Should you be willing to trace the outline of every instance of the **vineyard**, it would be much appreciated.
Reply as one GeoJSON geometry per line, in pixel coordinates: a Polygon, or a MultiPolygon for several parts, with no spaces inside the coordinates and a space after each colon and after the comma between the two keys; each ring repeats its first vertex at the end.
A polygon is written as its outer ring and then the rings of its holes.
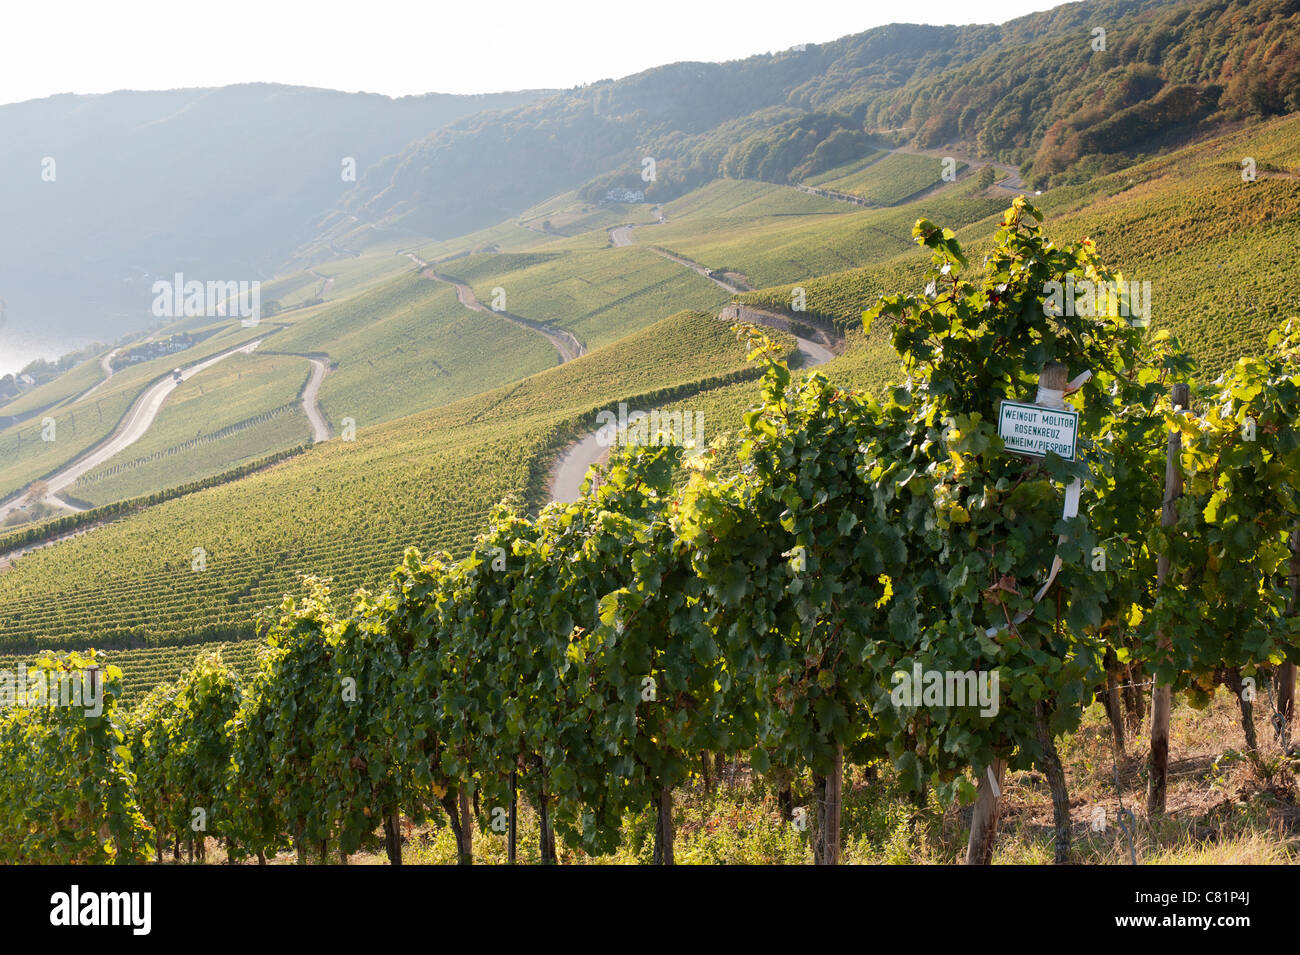
{"type": "MultiPolygon", "coordinates": [[[[951,223],[953,229],[994,216],[1004,200],[987,197],[973,184],[960,183],[905,206],[883,209],[862,209],[840,202],[832,203],[837,213],[771,215],[750,220],[694,222],[670,218],[666,224],[649,229],[644,240],[715,269],[738,271],[755,287],[774,286],[862,266],[867,263],[887,259],[908,250],[907,231],[918,214],[951,223]]],[[[787,187],[789,193],[805,195],[787,187]]]]}
{"type": "Polygon", "coordinates": [[[505,255],[495,269],[496,256],[473,256],[446,264],[442,272],[473,287],[476,297],[485,304],[493,303],[495,287],[505,291],[505,309],[525,318],[567,329],[592,348],[615,342],[661,318],[684,309],[707,309],[719,306],[728,295],[706,279],[643,248],[622,248],[557,255],[505,255]]]}
{"type": "Polygon", "coordinates": [[[297,397],[307,377],[308,364],[299,357],[237,354],[175,389],[145,436],[94,470],[80,477],[69,492],[74,498],[97,505],[144,494],[156,489],[200,479],[279,450],[306,442],[310,434],[297,397]]]}
{"type": "MultiPolygon", "coordinates": [[[[818,187],[856,196],[875,206],[890,206],[900,203],[930,187],[941,184],[943,169],[939,158],[901,153],[894,153],[857,171],[832,178],[819,177],[818,187]]],[[[960,175],[966,167],[966,163],[954,163],[953,174],[960,175]]]]}
{"type": "MultiPolygon", "coordinates": [[[[922,293],[881,295],[863,323],[887,327],[900,385],[873,395],[839,387],[819,372],[796,380],[777,346],[750,329],[749,352],[763,373],[760,401],[744,415],[738,472],[718,473],[709,454],[668,447],[623,448],[577,501],[533,510],[508,501],[492,508],[459,554],[410,548],[384,583],[356,594],[314,578],[259,618],[269,649],[250,657],[203,656],[182,676],[175,656],[138,662],[168,680],[125,708],[124,672],[109,655],[38,656],[33,675],[104,693],[95,718],[37,692],[0,716],[0,861],[136,862],[182,851],[202,861],[213,839],[230,860],[267,860],[286,850],[322,862],[380,848],[394,865],[405,860],[404,824],[433,825],[461,863],[489,857],[550,863],[577,856],[678,861],[678,826],[724,778],[734,794],[739,771],[776,800],[782,824],[757,823],[765,856],[833,864],[863,849],[846,832],[913,838],[964,804],[965,861],[993,862],[1011,774],[1037,773],[1053,807],[1044,845],[1056,863],[1077,861],[1077,848],[1064,767],[1076,739],[1105,734],[1120,804],[1145,805],[1147,840],[1167,816],[1172,718],[1207,708],[1222,685],[1241,717],[1240,759],[1276,802],[1294,792],[1289,742],[1300,631],[1300,327],[1276,328],[1262,351],[1207,382],[1173,336],[1134,325],[1116,307],[1083,316],[1048,304],[1049,282],[1115,280],[1090,239],[1062,246],[1044,239],[1041,213],[1021,197],[1005,212],[979,266],[951,231],[920,218],[912,236],[931,255],[922,293]],[[1006,399],[1077,417],[1078,456],[1012,454],[997,424],[1006,399]],[[902,811],[863,798],[856,778],[911,803],[902,811]],[[1271,717],[1281,741],[1269,748],[1256,735],[1256,715],[1271,717]],[[521,820],[537,847],[521,854],[521,820]],[[1145,779],[1119,773],[1145,763],[1145,779]],[[1101,702],[1105,725],[1088,715],[1101,702]]],[[[605,351],[447,410],[467,423],[498,415],[541,377],[618,367],[605,351]]],[[[1133,812],[1107,839],[1135,853],[1133,812]]],[[[692,820],[691,853],[712,851],[692,820]]],[[[700,337],[716,331],[681,318],[700,337]]]]}
{"type": "MultiPolygon", "coordinates": [[[[97,654],[97,658],[103,665],[115,665],[123,674],[118,704],[128,709],[136,705],[151,691],[160,685],[178,683],[186,677],[200,659],[219,653],[224,664],[245,681],[256,672],[258,651],[266,645],[257,639],[237,642],[214,642],[178,647],[156,647],[128,650],[113,650],[97,654]]],[[[36,655],[0,656],[0,671],[14,672],[36,665],[36,655]]]]}
{"type": "Polygon", "coordinates": [[[325,308],[280,335],[273,344],[276,351],[327,354],[334,365],[320,388],[320,403],[337,430],[347,417],[363,428],[491,389],[554,365],[555,351],[541,338],[513,325],[471,311],[458,304],[454,290],[409,273],[325,308]]]}
{"type": "Polygon", "coordinates": [[[685,313],[661,321],[617,344],[509,386],[370,429],[359,424],[354,442],[335,440],[237,482],[169,500],[60,545],[23,556],[4,574],[0,600],[0,649],[21,651],[91,642],[101,648],[250,638],[255,635],[254,613],[295,589],[303,575],[330,576],[340,593],[379,582],[408,546],[464,553],[493,505],[509,494],[535,501],[542,496],[551,458],[572,433],[599,410],[643,395],[644,406],[754,374],[730,330],[706,314],[685,313]],[[197,569],[195,547],[203,551],[202,571],[197,569]]]}
{"type": "Polygon", "coordinates": [[[5,403],[0,405],[0,417],[17,417],[54,408],[84,392],[102,380],[103,374],[99,361],[91,359],[86,361],[53,379],[5,403]]]}
{"type": "Polygon", "coordinates": [[[886,151],[882,149],[871,149],[851,163],[819,173],[804,180],[807,185],[816,186],[827,186],[831,180],[839,180],[852,174],[858,173],[865,167],[880,160],[884,156],[886,151]]]}
{"type": "Polygon", "coordinates": [[[575,192],[568,192],[527,210],[518,217],[519,223],[528,229],[568,237],[604,230],[630,222],[640,222],[647,223],[655,221],[649,204],[629,205],[599,206],[578,199],[575,192]]]}
{"type": "MultiPolygon", "coordinates": [[[[1104,244],[1127,278],[1151,282],[1152,327],[1177,333],[1193,357],[1207,370],[1225,370],[1293,312],[1294,299],[1288,292],[1296,280],[1295,262],[1285,251],[1300,207],[1300,196],[1291,180],[1265,177],[1251,184],[1241,181],[1239,156],[1252,154],[1260,164],[1292,168],[1300,159],[1300,120],[1285,117],[1262,127],[1193,146],[1078,186],[1054,190],[1040,199],[1048,225],[1068,235],[1087,235],[1104,244]]],[[[863,304],[893,288],[914,286],[924,272],[924,260],[911,251],[862,266],[742,294],[738,301],[789,313],[795,285],[803,289],[807,311],[849,329],[859,323],[863,304]]],[[[987,249],[988,219],[953,230],[975,255],[987,249]]],[[[878,348],[888,342],[879,328],[869,338],[878,348]]]]}
{"type": "MultiPolygon", "coordinates": [[[[117,373],[98,391],[82,400],[64,404],[0,430],[0,499],[57,470],[112,433],[128,409],[149,382],[171,371],[178,359],[173,355],[142,362],[117,373]],[[53,430],[46,430],[45,417],[53,419],[53,430]]],[[[232,348],[266,333],[266,328],[245,328],[227,323],[228,327],[185,352],[184,363],[190,364],[232,348]]]]}

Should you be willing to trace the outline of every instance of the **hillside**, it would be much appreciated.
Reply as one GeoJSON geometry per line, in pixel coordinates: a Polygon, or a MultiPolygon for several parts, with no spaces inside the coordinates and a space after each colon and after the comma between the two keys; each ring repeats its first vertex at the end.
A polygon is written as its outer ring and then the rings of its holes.
{"type": "Polygon", "coordinates": [[[0,861],[145,861],[165,843],[180,861],[187,806],[212,806],[213,828],[190,841],[190,862],[313,859],[568,862],[1296,862],[1300,800],[1288,722],[1300,644],[1300,327],[1300,113],[1300,2],[1283,0],[1100,0],[988,25],[888,27],[726,64],[678,63],[570,90],[399,99],[268,85],[70,98],[0,107],[0,171],[27,160],[5,130],[64,154],[48,192],[0,184],[0,211],[43,221],[0,247],[1,336],[94,322],[103,342],[0,384],[0,675],[29,666],[90,672],[116,695],[103,722],[56,707],[0,707],[0,861]],[[34,842],[44,791],[24,778],[72,779],[62,747],[66,738],[111,762],[125,809],[111,841],[99,838],[108,804],[61,804],[78,836],[34,842]],[[258,275],[263,315],[138,316],[155,275],[258,275]],[[1049,306],[1055,281],[1123,283],[1136,315],[1049,306]],[[998,420],[1016,405],[1042,429],[1074,427],[1060,453],[1029,453],[998,420]],[[533,844],[524,849],[498,825],[507,804],[533,844]],[[39,318],[5,282],[52,297],[39,318]],[[358,157],[358,181],[337,181],[339,153],[358,157]],[[644,412],[646,447],[624,448],[644,412]]]}
{"type": "Polygon", "coordinates": [[[1300,48],[1300,14],[1288,0],[1110,0],[1069,4],[1001,24],[939,27],[894,24],[800,50],[720,64],[682,63],[556,95],[495,115],[467,116],[407,148],[347,202],[350,212],[440,238],[480,228],[565,189],[581,188],[584,198],[598,199],[611,185],[642,189],[650,201],[667,201],[721,176],[793,183],[857,159],[883,144],[909,143],[924,148],[954,144],[1015,165],[1036,185],[1082,180],[1221,127],[1224,123],[1256,120],[1295,109],[1300,63],[1290,51],[1300,48]],[[643,180],[643,158],[655,158],[655,179],[643,180]],[[1107,33],[1103,49],[1092,49],[1098,27],[1107,33]]]}
{"type": "Polygon", "coordinates": [[[325,213],[409,142],[472,112],[516,106],[540,94],[514,93],[462,97],[433,94],[402,99],[266,84],[222,88],[61,96],[0,107],[0,206],[6,226],[0,233],[0,297],[7,305],[8,321],[0,325],[0,375],[18,370],[33,347],[55,355],[86,339],[108,342],[157,322],[150,312],[152,281],[180,272],[201,280],[270,279],[298,247],[314,237],[325,213]],[[344,179],[347,158],[354,160],[355,179],[344,179]]]}

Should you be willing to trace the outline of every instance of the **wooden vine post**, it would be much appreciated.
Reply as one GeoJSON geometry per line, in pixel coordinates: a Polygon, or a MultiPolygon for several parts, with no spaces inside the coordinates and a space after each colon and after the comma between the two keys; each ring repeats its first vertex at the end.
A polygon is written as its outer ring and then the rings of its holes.
{"type": "MultiPolygon", "coordinates": [[[[1149,815],[1163,814],[1166,808],[1170,719],[1172,700],[1171,684],[1156,681],[1153,690],[1151,726],[1151,744],[1148,779],[1147,810],[1149,815]]],[[[1164,494],[1162,503],[1161,524],[1165,529],[1177,524],[1177,501],[1181,497],[1183,484],[1180,462],[1182,446],[1181,432],[1176,428],[1171,430],[1168,438],[1164,494]]],[[[1172,401],[1175,412],[1186,408],[1190,405],[1189,389],[1186,384],[1174,384],[1172,390],[1172,401]]],[[[1159,555],[1157,566],[1157,589],[1164,587],[1171,568],[1171,561],[1168,552],[1159,555]]],[[[1160,650],[1172,649],[1168,633],[1158,632],[1157,643],[1160,650]]]]}
{"type": "MultiPolygon", "coordinates": [[[[987,865],[991,863],[993,848],[1000,816],[1002,790],[1007,764],[1005,759],[995,759],[978,780],[976,800],[973,809],[966,859],[967,865],[987,865]]],[[[1067,367],[1063,364],[1053,361],[1045,364],[1040,373],[1034,405],[1055,411],[1065,410],[1064,396],[1069,386],[1067,367]]]]}
{"type": "Polygon", "coordinates": [[[830,775],[824,777],[814,776],[814,780],[821,783],[815,786],[818,801],[817,812],[817,837],[814,849],[814,863],[820,865],[839,865],[840,857],[843,772],[843,745],[836,742],[830,775]]]}
{"type": "MultiPolygon", "coordinates": [[[[1297,667],[1293,660],[1288,660],[1279,667],[1277,675],[1277,711],[1283,721],[1279,731],[1288,736],[1292,720],[1294,705],[1297,667]]],[[[1300,526],[1292,531],[1289,542],[1291,551],[1289,570],[1290,598],[1287,609],[1288,616],[1300,615],[1300,526]]]]}

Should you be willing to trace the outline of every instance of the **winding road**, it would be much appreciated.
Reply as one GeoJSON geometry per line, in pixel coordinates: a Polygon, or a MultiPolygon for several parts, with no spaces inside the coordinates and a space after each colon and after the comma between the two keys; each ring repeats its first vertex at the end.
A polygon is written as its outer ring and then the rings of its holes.
{"type": "MultiPolygon", "coordinates": [[[[44,480],[46,493],[43,499],[48,505],[76,511],[85,510],[58,498],[58,494],[73,484],[77,479],[139,440],[153,423],[166,399],[180,382],[169,374],[149,386],[132,404],[113,433],[69,465],[44,480]]],[[[230,356],[239,353],[252,353],[263,339],[259,339],[211,357],[182,370],[180,378],[182,382],[230,356]]],[[[0,507],[0,521],[19,508],[27,501],[24,495],[0,507]]]]}
{"type": "Polygon", "coordinates": [[[319,406],[318,395],[321,382],[330,367],[328,361],[321,358],[306,356],[312,367],[311,373],[302,395],[302,408],[311,425],[313,433],[313,444],[329,440],[331,436],[331,430],[319,406]]]}
{"type": "Polygon", "coordinates": [[[115,348],[100,359],[100,366],[105,375],[102,379],[68,403],[73,404],[89,397],[110,380],[114,373],[112,361],[121,349],[115,348]]]}
{"type": "MultiPolygon", "coordinates": [[[[180,383],[170,374],[155,382],[137,397],[115,429],[108,437],[53,475],[45,479],[46,493],[42,500],[49,506],[77,512],[84,509],[59,498],[59,494],[75,483],[78,478],[112,458],[144,436],[160,412],[166,400],[178,385],[228,357],[240,353],[251,354],[265,338],[259,338],[182,369],[180,383]]],[[[301,397],[302,408],[311,426],[314,444],[329,440],[332,435],[331,429],[320,407],[318,397],[321,382],[329,369],[328,356],[298,355],[311,363],[311,371],[301,397]]],[[[0,521],[27,504],[27,494],[20,494],[0,507],[0,521]]],[[[112,357],[111,353],[103,359],[106,369],[112,357]]]]}
{"type": "Polygon", "coordinates": [[[496,315],[519,326],[535,332],[547,338],[556,349],[563,364],[586,353],[586,347],[570,332],[554,328],[506,311],[489,308],[482,303],[468,285],[437,274],[428,262],[420,258],[413,252],[405,252],[407,256],[420,268],[422,276],[454,287],[461,305],[474,310],[496,315]]]}
{"type": "MultiPolygon", "coordinates": [[[[548,489],[551,502],[568,503],[579,499],[582,484],[590,467],[606,460],[612,448],[612,441],[602,440],[599,430],[587,434],[560,453],[552,468],[548,489]]],[[[802,358],[801,368],[809,368],[826,363],[836,356],[831,347],[836,344],[825,332],[818,331],[828,342],[824,344],[796,335],[797,352],[802,358]]],[[[791,334],[788,317],[756,309],[735,305],[724,308],[720,319],[727,320],[729,309],[735,311],[735,318],[771,326],[791,334]]],[[[610,236],[615,247],[631,245],[631,226],[622,226],[610,230],[610,236]]],[[[697,271],[702,270],[695,264],[657,249],[652,249],[664,257],[697,271]]],[[[734,294],[742,291],[710,275],[707,276],[734,294]]]]}

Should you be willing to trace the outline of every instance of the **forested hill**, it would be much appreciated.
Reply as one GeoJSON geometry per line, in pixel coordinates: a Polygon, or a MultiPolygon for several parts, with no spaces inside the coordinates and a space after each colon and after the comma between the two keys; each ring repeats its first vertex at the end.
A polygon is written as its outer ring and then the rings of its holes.
{"type": "Polygon", "coordinates": [[[720,64],[680,63],[577,89],[497,114],[474,114],[413,144],[349,198],[349,210],[372,222],[384,220],[443,238],[497,222],[557,192],[582,187],[594,199],[612,184],[643,189],[650,200],[670,199],[719,175],[789,182],[847,162],[875,144],[960,145],[983,156],[1017,164],[1034,186],[1079,181],[1235,121],[1248,121],[1300,108],[1300,3],[1290,0],[1110,0],[1098,3],[1074,3],[996,25],[943,26],[889,25],[827,43],[720,64]],[[656,158],[655,180],[647,184],[640,176],[643,156],[656,158]]]}

